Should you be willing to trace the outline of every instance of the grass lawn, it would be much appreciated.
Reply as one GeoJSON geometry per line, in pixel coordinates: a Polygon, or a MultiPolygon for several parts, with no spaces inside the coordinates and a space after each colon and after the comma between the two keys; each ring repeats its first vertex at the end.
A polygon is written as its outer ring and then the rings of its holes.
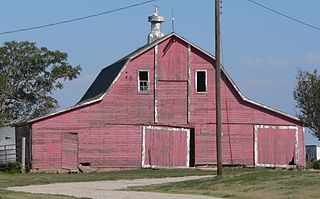
{"type": "Polygon", "coordinates": [[[96,181],[107,180],[128,179],[151,178],[174,177],[182,176],[199,175],[209,175],[215,172],[213,171],[189,170],[171,170],[173,169],[165,170],[166,169],[160,170],[138,169],[134,170],[129,170],[117,171],[103,172],[99,173],[95,172],[84,174],[65,174],[43,173],[37,173],[15,174],[4,173],[0,172],[0,198],[19,199],[53,199],[72,198],[74,197],[58,196],[38,194],[32,194],[17,192],[3,190],[7,187],[14,186],[20,186],[40,184],[44,184],[64,182],[75,182],[96,181]]]}
{"type": "Polygon", "coordinates": [[[251,169],[229,168],[224,170],[224,175],[218,178],[218,177],[167,184],[138,187],[129,188],[132,190],[139,191],[149,191],[158,192],[175,193],[192,194],[213,196],[226,198],[245,199],[265,198],[269,199],[288,198],[301,198],[305,199],[314,198],[320,198],[320,172],[311,171],[293,170],[261,169],[251,169]]]}

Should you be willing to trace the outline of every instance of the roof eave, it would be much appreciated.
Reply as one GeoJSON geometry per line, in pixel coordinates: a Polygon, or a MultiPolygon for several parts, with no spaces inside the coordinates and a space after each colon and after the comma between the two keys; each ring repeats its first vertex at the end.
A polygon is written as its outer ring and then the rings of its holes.
{"type": "MultiPolygon", "coordinates": [[[[145,48],[143,47],[139,50],[132,54],[130,54],[126,56],[115,62],[115,63],[120,61],[124,59],[127,59],[127,61],[122,69],[114,80],[112,84],[102,96],[97,99],[90,101],[74,106],[65,109],[48,115],[30,120],[28,123],[32,123],[36,121],[62,113],[68,111],[98,102],[102,100],[108,92],[114,83],[115,82],[116,82],[123,70],[131,60],[135,58],[150,49],[172,36],[174,36],[180,39],[189,44],[196,49],[208,56],[214,60],[216,60],[214,56],[183,37],[179,35],[174,32],[171,32],[171,33],[157,40],[156,40],[149,44],[147,44],[145,48]]],[[[262,104],[256,102],[246,97],[236,85],[224,68],[221,64],[221,69],[228,79],[243,101],[260,107],[270,111],[281,115],[286,117],[299,123],[301,123],[300,119],[289,114],[283,112],[262,104]]]]}
{"type": "MultiPolygon", "coordinates": [[[[221,69],[225,75],[239,95],[240,95],[241,99],[248,103],[258,106],[281,115],[289,118],[299,123],[301,123],[301,121],[300,119],[289,114],[275,109],[270,107],[254,101],[250,99],[243,94],[239,88],[235,83],[227,72],[222,64],[221,65],[221,69]]],[[[173,32],[173,33],[169,34],[171,35],[169,36],[174,35],[180,39],[184,41],[194,47],[198,50],[215,60],[215,59],[214,55],[213,55],[199,47],[186,39],[177,34],[173,32]]]]}
{"type": "Polygon", "coordinates": [[[82,104],[77,105],[66,108],[56,112],[52,113],[39,117],[32,119],[26,122],[29,123],[33,123],[40,120],[50,117],[63,113],[69,111],[83,107],[100,101],[103,99],[104,95],[103,94],[100,98],[90,101],[86,102],[82,104]]]}

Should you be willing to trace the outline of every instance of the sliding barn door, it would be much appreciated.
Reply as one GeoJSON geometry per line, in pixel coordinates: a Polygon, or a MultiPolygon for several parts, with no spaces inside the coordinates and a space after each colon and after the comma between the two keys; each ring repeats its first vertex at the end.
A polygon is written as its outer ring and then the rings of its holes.
{"type": "Polygon", "coordinates": [[[290,127],[284,126],[260,126],[258,129],[256,126],[255,135],[255,156],[256,165],[259,166],[273,167],[282,166],[293,165],[297,164],[298,160],[297,134],[297,128],[289,126],[290,127]]]}
{"type": "Polygon", "coordinates": [[[144,127],[143,134],[143,151],[142,158],[143,156],[142,165],[144,167],[189,167],[189,153],[190,131],[187,129],[174,128],[156,127],[144,127]]]}

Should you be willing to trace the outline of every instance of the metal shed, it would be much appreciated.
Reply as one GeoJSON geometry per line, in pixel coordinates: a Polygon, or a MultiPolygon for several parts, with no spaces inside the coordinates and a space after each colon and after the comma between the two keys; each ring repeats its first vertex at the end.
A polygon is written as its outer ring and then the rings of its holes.
{"type": "Polygon", "coordinates": [[[15,129],[11,127],[2,127],[4,128],[0,128],[0,164],[2,165],[6,164],[5,165],[11,162],[15,162],[16,160],[16,152],[15,133],[15,129]]]}
{"type": "Polygon", "coordinates": [[[315,161],[320,160],[320,146],[312,145],[306,145],[306,161],[315,161]]]}

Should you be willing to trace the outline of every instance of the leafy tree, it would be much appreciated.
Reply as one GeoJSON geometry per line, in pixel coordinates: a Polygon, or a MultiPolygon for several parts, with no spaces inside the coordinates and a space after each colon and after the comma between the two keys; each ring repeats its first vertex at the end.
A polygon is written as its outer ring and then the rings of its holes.
{"type": "MultiPolygon", "coordinates": [[[[5,78],[4,76],[0,74],[0,92],[1,90],[0,95],[0,110],[2,106],[3,108],[4,106],[4,93],[1,92],[4,90],[5,86],[5,78]]],[[[2,112],[0,112],[0,128],[3,125],[2,122],[4,119],[4,113],[2,112]]]]}
{"type": "Polygon", "coordinates": [[[297,84],[293,95],[297,103],[296,107],[301,111],[297,115],[301,120],[305,126],[310,128],[313,132],[314,136],[320,140],[320,76],[316,70],[310,72],[299,70],[297,77],[297,84]]]}
{"type": "Polygon", "coordinates": [[[5,42],[0,48],[0,126],[17,119],[21,119],[25,120],[44,115],[53,111],[58,106],[58,102],[51,95],[54,90],[61,89],[63,88],[63,82],[68,80],[70,81],[78,77],[81,71],[81,67],[77,66],[73,67],[67,62],[68,54],[57,50],[51,51],[44,47],[38,48],[34,42],[20,42],[12,41],[10,42],[5,42]]]}

